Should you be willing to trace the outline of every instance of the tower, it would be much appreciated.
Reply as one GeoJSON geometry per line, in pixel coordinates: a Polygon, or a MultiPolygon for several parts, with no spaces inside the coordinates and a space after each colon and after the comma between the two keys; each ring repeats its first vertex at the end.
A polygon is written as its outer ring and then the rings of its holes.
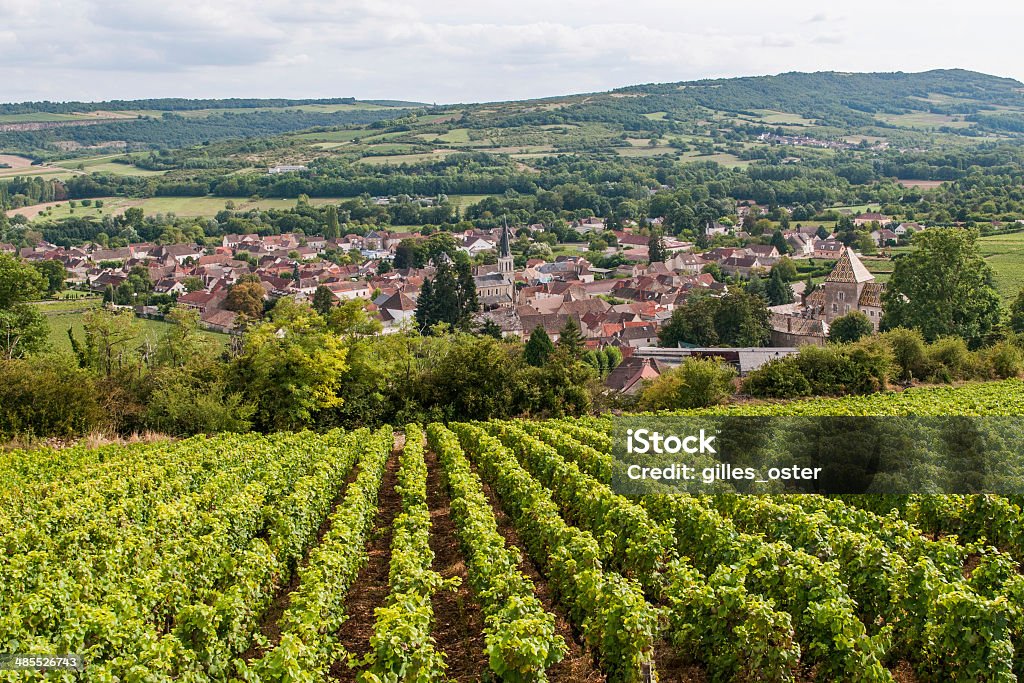
{"type": "Polygon", "coordinates": [[[504,275],[511,277],[514,270],[514,260],[511,251],[509,229],[506,221],[503,228],[500,242],[497,262],[499,267],[499,272],[504,275]]]}

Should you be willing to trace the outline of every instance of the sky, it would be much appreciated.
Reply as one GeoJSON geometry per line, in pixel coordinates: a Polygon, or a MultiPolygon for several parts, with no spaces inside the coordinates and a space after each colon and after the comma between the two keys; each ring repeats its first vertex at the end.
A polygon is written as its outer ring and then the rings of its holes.
{"type": "Polygon", "coordinates": [[[474,0],[0,0],[0,101],[256,97],[393,99],[437,103],[509,100],[599,91],[632,84],[803,71],[919,71],[936,68],[963,68],[1024,80],[1022,49],[1024,3],[1018,1],[877,0],[837,3],[802,0],[723,0],[695,3],[684,0],[474,0]]]}

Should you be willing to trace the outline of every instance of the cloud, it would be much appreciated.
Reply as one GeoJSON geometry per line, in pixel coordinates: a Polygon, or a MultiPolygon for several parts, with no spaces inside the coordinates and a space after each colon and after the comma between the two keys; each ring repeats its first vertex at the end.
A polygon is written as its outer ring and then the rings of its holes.
{"type": "Polygon", "coordinates": [[[986,22],[985,6],[998,0],[982,0],[952,28],[920,11],[924,0],[910,0],[896,7],[881,0],[862,0],[862,11],[841,21],[804,0],[779,0],[770,6],[751,0],[695,5],[664,0],[636,0],[628,5],[610,0],[525,0],[512,4],[449,0],[135,0],[0,0],[0,72],[7,98],[93,99],[162,96],[212,97],[255,96],[400,98],[443,102],[511,99],[607,89],[627,84],[802,70],[914,70],[934,67],[947,56],[925,46],[957,41],[978,46],[970,54],[970,66],[998,73],[1016,67],[1012,22],[986,22]]]}

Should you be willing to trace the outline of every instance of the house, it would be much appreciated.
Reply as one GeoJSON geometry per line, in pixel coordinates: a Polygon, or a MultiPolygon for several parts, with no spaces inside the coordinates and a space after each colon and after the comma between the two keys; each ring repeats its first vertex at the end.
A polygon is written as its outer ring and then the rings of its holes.
{"type": "Polygon", "coordinates": [[[814,243],[813,258],[838,259],[846,250],[845,245],[840,241],[833,239],[825,239],[827,240],[816,239],[814,243]]]}
{"type": "Polygon", "coordinates": [[[226,291],[211,292],[202,290],[198,290],[178,297],[177,304],[187,308],[199,311],[201,316],[209,311],[212,311],[219,308],[226,298],[226,291]]]}
{"type": "Polygon", "coordinates": [[[924,230],[925,227],[915,222],[902,222],[893,228],[893,232],[900,237],[905,237],[924,230]]]}
{"type": "Polygon", "coordinates": [[[811,293],[805,300],[807,316],[830,323],[836,318],[856,310],[865,314],[877,331],[882,315],[882,307],[881,298],[885,285],[876,282],[874,277],[851,249],[846,248],[820,288],[811,293]]]}
{"type": "Polygon", "coordinates": [[[415,320],[417,305],[414,300],[401,291],[397,291],[378,304],[378,316],[381,320],[385,328],[396,328],[415,320]]]}
{"type": "Polygon", "coordinates": [[[463,243],[459,248],[472,256],[485,252],[493,251],[497,244],[483,237],[475,236],[469,236],[464,239],[463,243]]]}
{"type": "Polygon", "coordinates": [[[203,327],[210,330],[223,333],[231,333],[235,331],[236,327],[237,313],[233,311],[218,309],[213,309],[201,313],[200,317],[200,321],[203,327]]]}
{"type": "Polygon", "coordinates": [[[813,254],[814,246],[814,238],[810,237],[798,232],[790,233],[786,238],[786,242],[795,258],[809,257],[813,254]]]}
{"type": "Polygon", "coordinates": [[[326,286],[336,298],[343,301],[360,298],[364,298],[369,299],[372,292],[365,282],[360,282],[345,281],[327,284],[326,286]]]}
{"type": "Polygon", "coordinates": [[[857,227],[873,223],[877,223],[884,226],[892,221],[892,217],[887,215],[875,212],[867,212],[859,215],[853,219],[853,224],[857,227]]]}
{"type": "Polygon", "coordinates": [[[755,244],[747,247],[747,252],[752,256],[756,257],[762,266],[769,267],[773,265],[779,261],[781,257],[777,248],[773,245],[763,245],[755,244]]]}
{"type": "Polygon", "coordinates": [[[644,382],[653,380],[660,376],[662,368],[656,359],[630,357],[625,359],[615,368],[609,374],[605,380],[604,385],[614,391],[629,395],[637,393],[642,387],[644,382]]]}
{"type": "Polygon", "coordinates": [[[891,245],[895,245],[898,241],[899,237],[895,231],[887,228],[881,228],[870,233],[872,239],[878,247],[882,247],[891,245]]]}
{"type": "Polygon", "coordinates": [[[665,265],[672,271],[693,274],[699,274],[708,262],[700,256],[696,254],[684,252],[677,252],[665,261],[665,265]]]}
{"type": "Polygon", "coordinates": [[[749,277],[753,272],[766,269],[757,256],[730,256],[719,263],[720,267],[723,273],[727,275],[737,275],[741,277],[749,277]]]}
{"type": "Polygon", "coordinates": [[[294,172],[299,172],[309,170],[305,165],[276,165],[268,168],[268,174],[270,175],[294,172]]]}
{"type": "Polygon", "coordinates": [[[808,345],[823,346],[828,342],[829,326],[824,320],[809,318],[804,316],[791,314],[783,314],[772,312],[770,316],[771,331],[770,338],[771,346],[786,347],[796,347],[808,345]]]}
{"type": "Polygon", "coordinates": [[[190,259],[196,260],[203,254],[203,250],[195,245],[177,244],[172,244],[160,247],[153,253],[156,257],[167,262],[172,259],[179,264],[183,264],[190,259]]]}

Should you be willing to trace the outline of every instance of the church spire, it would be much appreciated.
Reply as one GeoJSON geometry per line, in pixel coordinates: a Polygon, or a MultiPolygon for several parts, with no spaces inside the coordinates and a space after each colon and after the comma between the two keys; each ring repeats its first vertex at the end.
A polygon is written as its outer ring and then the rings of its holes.
{"type": "Polygon", "coordinates": [[[514,259],[511,252],[509,228],[505,219],[500,241],[497,261],[500,273],[511,276],[514,270],[514,259]]]}
{"type": "Polygon", "coordinates": [[[510,257],[511,255],[509,228],[508,229],[507,219],[505,219],[504,226],[502,231],[499,252],[499,257],[510,257]]]}

